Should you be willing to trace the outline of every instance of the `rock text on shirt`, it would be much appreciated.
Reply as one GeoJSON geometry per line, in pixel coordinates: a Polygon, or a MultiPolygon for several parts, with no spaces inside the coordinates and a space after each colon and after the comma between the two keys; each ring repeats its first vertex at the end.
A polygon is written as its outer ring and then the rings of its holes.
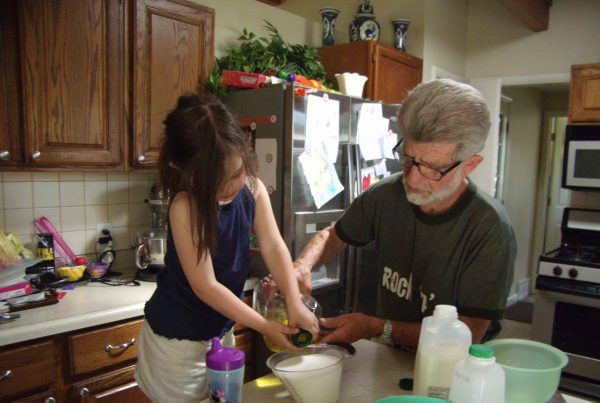
{"type": "MultiPolygon", "coordinates": [[[[402,276],[397,272],[387,266],[383,268],[382,282],[382,286],[400,298],[408,301],[412,301],[412,272],[408,278],[402,276]]],[[[428,302],[435,299],[435,293],[425,294],[419,286],[420,292],[419,290],[421,301],[421,312],[425,312],[428,306],[428,302]]]]}

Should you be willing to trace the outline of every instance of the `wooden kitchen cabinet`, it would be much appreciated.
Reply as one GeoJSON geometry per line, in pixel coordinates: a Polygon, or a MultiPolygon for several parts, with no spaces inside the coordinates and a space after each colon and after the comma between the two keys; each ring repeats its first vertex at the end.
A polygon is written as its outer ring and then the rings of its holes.
{"type": "Polygon", "coordinates": [[[411,89],[420,83],[422,79],[422,60],[381,42],[367,40],[323,47],[319,49],[319,54],[327,75],[333,83],[338,83],[333,74],[348,72],[361,74],[368,78],[365,84],[364,96],[372,100],[387,103],[401,103],[411,89]]]}
{"type": "MultiPolygon", "coordinates": [[[[248,382],[254,380],[256,377],[256,372],[257,368],[256,363],[256,354],[255,350],[257,333],[252,329],[236,323],[234,326],[234,332],[236,347],[244,352],[245,356],[245,361],[244,382],[248,382]]],[[[250,290],[245,293],[243,300],[248,306],[252,306],[252,291],[250,290]]]]}
{"type": "Polygon", "coordinates": [[[37,402],[125,402],[149,402],[137,385],[134,378],[137,355],[135,344],[141,328],[142,319],[138,318],[57,335],[46,339],[18,344],[0,349],[0,401],[37,402]]]}
{"type": "Polygon", "coordinates": [[[125,28],[126,2],[119,0],[86,1],[74,0],[55,0],[51,2],[35,0],[20,0],[19,11],[23,105],[24,160],[28,166],[121,166],[123,161],[123,141],[126,128],[125,115],[125,28]]]}
{"type": "Polygon", "coordinates": [[[213,62],[214,10],[186,0],[55,0],[51,2],[35,0],[1,0],[0,5],[0,49],[3,59],[0,65],[0,95],[4,100],[0,105],[0,169],[60,170],[121,170],[138,167],[154,167],[165,116],[175,105],[176,98],[186,92],[200,92],[213,62]]]}
{"type": "Polygon", "coordinates": [[[569,108],[568,117],[569,123],[576,124],[598,124],[600,121],[600,63],[595,64],[575,65],[571,67],[571,75],[569,99],[569,108]]]}
{"type": "Polygon", "coordinates": [[[155,167],[164,128],[163,122],[168,112],[176,106],[177,98],[183,94],[203,92],[203,84],[212,66],[213,61],[214,25],[214,10],[195,4],[161,0],[137,0],[134,24],[134,44],[133,64],[134,68],[133,91],[133,167],[155,167]]]}

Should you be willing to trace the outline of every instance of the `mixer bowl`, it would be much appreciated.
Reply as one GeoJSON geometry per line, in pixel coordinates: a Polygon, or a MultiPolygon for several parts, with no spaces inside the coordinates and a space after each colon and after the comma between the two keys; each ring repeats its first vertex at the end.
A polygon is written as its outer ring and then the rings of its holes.
{"type": "Polygon", "coordinates": [[[274,354],[269,357],[266,364],[281,381],[296,403],[335,403],[338,399],[344,358],[351,357],[345,349],[335,346],[323,344],[314,344],[299,350],[285,350],[274,354]]]}

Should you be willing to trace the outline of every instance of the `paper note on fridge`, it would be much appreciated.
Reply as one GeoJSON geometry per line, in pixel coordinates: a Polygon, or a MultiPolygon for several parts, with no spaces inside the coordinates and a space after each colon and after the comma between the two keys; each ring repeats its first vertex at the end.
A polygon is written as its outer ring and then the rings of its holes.
{"type": "Polygon", "coordinates": [[[318,149],[314,149],[309,152],[304,151],[298,158],[302,166],[303,172],[308,183],[316,208],[320,208],[344,189],[338,178],[334,165],[325,158],[318,149]]]}
{"type": "Polygon", "coordinates": [[[377,103],[363,103],[360,108],[357,126],[357,142],[364,160],[369,160],[380,159],[384,157],[383,149],[384,143],[384,138],[387,134],[389,129],[389,119],[383,117],[382,112],[382,105],[377,103]]]}
{"type": "Polygon", "coordinates": [[[313,149],[320,149],[323,156],[331,163],[335,163],[337,158],[339,143],[339,125],[340,113],[339,101],[329,98],[326,94],[322,96],[308,95],[307,100],[305,143],[305,150],[308,152],[313,149]]]}

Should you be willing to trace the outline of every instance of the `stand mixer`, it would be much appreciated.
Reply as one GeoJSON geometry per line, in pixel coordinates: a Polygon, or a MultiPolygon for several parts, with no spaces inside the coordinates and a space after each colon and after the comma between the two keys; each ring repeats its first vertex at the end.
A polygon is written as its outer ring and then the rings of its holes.
{"type": "Polygon", "coordinates": [[[157,274],[165,267],[164,258],[166,254],[167,236],[167,222],[168,204],[164,203],[161,192],[156,192],[156,188],[154,185],[151,190],[151,198],[144,200],[150,209],[150,227],[137,231],[137,245],[135,248],[135,263],[138,270],[136,274],[136,279],[144,281],[156,281],[157,274]]]}

